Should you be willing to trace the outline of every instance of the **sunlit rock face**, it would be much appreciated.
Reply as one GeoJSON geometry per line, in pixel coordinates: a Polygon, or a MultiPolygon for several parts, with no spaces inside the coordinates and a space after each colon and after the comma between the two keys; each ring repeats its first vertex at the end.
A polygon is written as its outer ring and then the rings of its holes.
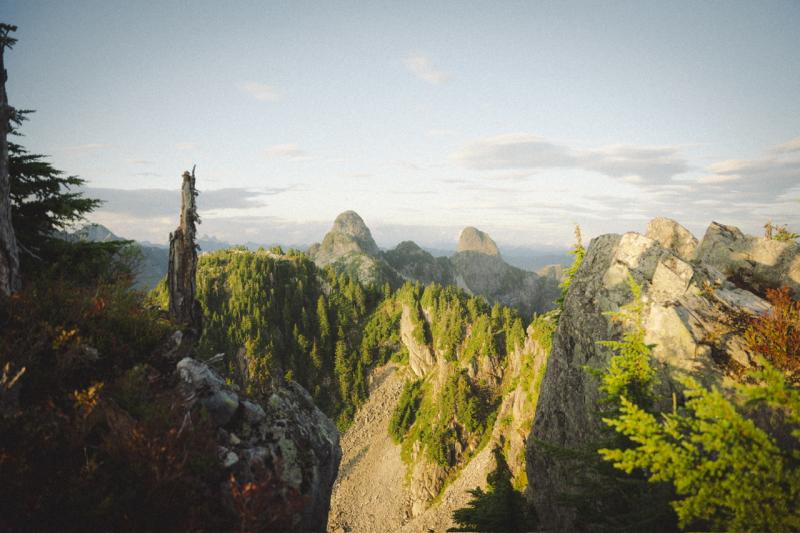
{"type": "Polygon", "coordinates": [[[698,245],[698,240],[688,230],[672,219],[661,217],[657,217],[650,221],[647,227],[646,236],[656,241],[663,247],[670,250],[678,257],[686,261],[692,260],[698,245]]]}
{"type": "Polygon", "coordinates": [[[769,310],[769,304],[763,298],[764,288],[789,284],[797,289],[796,267],[799,255],[797,245],[744,236],[737,228],[713,223],[691,258],[692,240],[689,233],[670,221],[659,220],[650,224],[647,236],[634,233],[604,235],[591,240],[584,260],[570,287],[553,341],[526,453],[529,494],[546,531],[567,531],[572,529],[575,517],[570,509],[558,505],[557,496],[570,490],[570,474],[562,463],[545,453],[536,440],[564,448],[579,449],[597,441],[601,424],[595,412],[599,396],[596,378],[587,373],[586,367],[606,368],[613,353],[597,341],[622,338],[621,325],[606,315],[633,300],[626,280],[630,274],[642,288],[647,343],[653,345],[654,364],[658,370],[657,408],[671,410],[672,393],[681,390],[675,378],[688,374],[706,385],[731,386],[744,369],[753,364],[741,338],[749,318],[769,310]]]}
{"type": "Polygon", "coordinates": [[[325,236],[322,242],[313,245],[308,249],[308,254],[319,267],[325,267],[331,265],[339,272],[351,275],[366,285],[379,285],[385,282],[395,285],[399,285],[400,276],[391,268],[381,256],[380,251],[363,219],[353,211],[346,211],[337,216],[331,229],[325,236]]]}
{"type": "Polygon", "coordinates": [[[763,295],[767,288],[787,286],[791,289],[795,298],[800,297],[800,245],[795,241],[783,241],[745,235],[736,227],[728,226],[714,222],[709,227],[695,254],[697,260],[718,270],[735,284],[750,288],[763,295]]]}
{"type": "Polygon", "coordinates": [[[476,252],[493,256],[500,256],[500,252],[495,243],[489,235],[473,227],[467,227],[462,230],[460,235],[457,248],[457,252],[476,252]]]}
{"type": "Polygon", "coordinates": [[[462,231],[457,251],[450,259],[452,265],[456,283],[459,287],[473,294],[485,296],[490,303],[499,303],[516,308],[525,314],[545,312],[555,307],[555,300],[559,294],[558,285],[561,279],[554,276],[542,276],[511,266],[503,260],[495,243],[489,235],[472,227],[467,227],[462,231]]]}
{"type": "Polygon", "coordinates": [[[377,255],[379,250],[368,228],[361,217],[353,211],[346,211],[337,216],[330,231],[325,236],[321,244],[313,248],[313,258],[318,265],[324,266],[352,253],[360,253],[370,255],[377,255]]]}

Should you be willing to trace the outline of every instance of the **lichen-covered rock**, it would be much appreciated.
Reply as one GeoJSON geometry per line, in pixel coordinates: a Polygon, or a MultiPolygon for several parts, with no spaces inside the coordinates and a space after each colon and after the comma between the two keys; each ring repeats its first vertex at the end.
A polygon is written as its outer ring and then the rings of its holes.
{"type": "Polygon", "coordinates": [[[662,247],[672,251],[678,257],[686,261],[693,259],[699,241],[693,236],[691,232],[677,222],[671,219],[662,217],[658,217],[651,220],[647,227],[646,236],[658,242],[662,247]]]}
{"type": "MultiPolygon", "coordinates": [[[[680,390],[675,378],[687,374],[706,384],[729,386],[742,369],[752,364],[744,348],[742,334],[750,317],[769,309],[769,303],[740,283],[737,288],[718,268],[722,260],[712,261],[711,265],[696,261],[689,263],[671,245],[634,233],[622,235],[603,235],[592,240],[582,264],[575,276],[564,304],[543,381],[526,454],[529,491],[544,529],[548,531],[572,530],[575,517],[572,510],[559,505],[558,495],[570,491],[570,473],[565,465],[535,443],[542,442],[562,448],[579,449],[598,441],[601,423],[595,413],[599,396],[597,379],[586,372],[585,367],[606,368],[612,353],[597,341],[621,338],[621,326],[606,314],[630,302],[632,297],[626,281],[630,273],[642,289],[647,343],[653,345],[654,365],[658,371],[657,408],[671,409],[672,392],[680,390]]],[[[746,239],[738,230],[719,227],[705,244],[707,251],[698,250],[698,257],[728,258],[732,250],[722,251],[722,243],[738,243],[746,239]]]]}
{"type": "Polygon", "coordinates": [[[795,298],[800,297],[800,244],[797,243],[744,235],[738,228],[713,222],[709,227],[696,252],[697,260],[718,270],[728,279],[737,285],[750,288],[761,294],[768,288],[789,287],[795,298]]]}
{"type": "Polygon", "coordinates": [[[183,359],[178,363],[177,370],[189,398],[195,401],[199,401],[208,412],[214,426],[225,426],[239,409],[239,398],[236,392],[227,387],[223,379],[214,372],[205,364],[188,357],[183,359]]]}
{"type": "Polygon", "coordinates": [[[332,487],[338,471],[341,455],[338,431],[333,423],[315,406],[311,397],[302,387],[293,382],[274,387],[266,402],[262,405],[243,398],[205,363],[186,357],[176,365],[182,388],[189,405],[201,405],[209,414],[212,424],[218,428],[218,454],[221,464],[241,483],[277,482],[279,492],[288,498],[295,497],[300,503],[291,520],[294,531],[325,531],[332,487]]]}

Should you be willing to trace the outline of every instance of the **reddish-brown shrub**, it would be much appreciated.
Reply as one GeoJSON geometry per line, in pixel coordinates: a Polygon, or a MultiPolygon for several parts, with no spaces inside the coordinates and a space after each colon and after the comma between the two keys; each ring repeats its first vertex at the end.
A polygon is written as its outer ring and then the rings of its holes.
{"type": "Polygon", "coordinates": [[[773,308],[765,314],[757,317],[752,320],[744,336],[749,349],[756,355],[765,357],[777,367],[788,372],[796,378],[800,372],[800,301],[793,300],[788,288],[767,289],[767,297],[773,308]]]}
{"type": "Polygon", "coordinates": [[[295,530],[297,525],[294,520],[304,508],[304,501],[302,495],[296,490],[283,488],[283,483],[278,480],[268,471],[262,471],[261,475],[262,481],[258,483],[245,483],[240,485],[232,473],[229,479],[229,485],[234,506],[239,516],[239,531],[243,533],[270,532],[282,532],[295,530]]]}

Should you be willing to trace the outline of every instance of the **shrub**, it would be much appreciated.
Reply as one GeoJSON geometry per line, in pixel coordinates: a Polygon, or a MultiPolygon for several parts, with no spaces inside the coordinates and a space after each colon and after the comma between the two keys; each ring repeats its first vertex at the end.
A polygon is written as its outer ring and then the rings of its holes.
{"type": "Polygon", "coordinates": [[[796,301],[791,298],[788,288],[767,290],[767,297],[773,307],[767,313],[752,320],[745,333],[745,340],[752,353],[767,359],[778,368],[790,372],[796,379],[800,368],[800,301],[796,301]]]}
{"type": "MultiPolygon", "coordinates": [[[[792,301],[786,289],[768,293],[774,308],[764,316],[754,318],[745,336],[751,351],[767,357],[758,357],[763,369],[750,372],[747,377],[752,383],[738,385],[731,399],[716,389],[706,389],[691,378],[683,378],[685,404],[659,418],[646,410],[646,402],[636,403],[641,394],[619,394],[619,411],[602,421],[628,440],[627,445],[599,449],[601,457],[626,473],[642,472],[651,482],[670,482],[678,498],[672,502],[681,527],[737,531],[796,531],[800,525],[800,465],[797,450],[800,445],[800,393],[769,360],[793,372],[796,368],[798,340],[794,333],[798,320],[798,303],[792,301]]],[[[636,365],[633,375],[646,377],[652,374],[636,365]]]]}

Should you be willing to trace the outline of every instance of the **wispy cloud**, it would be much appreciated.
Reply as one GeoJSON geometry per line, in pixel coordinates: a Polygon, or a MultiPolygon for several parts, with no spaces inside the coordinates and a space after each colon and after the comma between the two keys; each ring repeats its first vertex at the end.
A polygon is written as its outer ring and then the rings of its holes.
{"type": "Polygon", "coordinates": [[[613,145],[590,149],[581,149],[526,133],[516,133],[487,138],[468,144],[451,156],[452,160],[467,168],[478,170],[538,170],[560,168],[593,171],[614,178],[636,183],[662,183],[670,181],[673,177],[688,171],[690,167],[676,146],[655,146],[613,145]]]}
{"type": "Polygon", "coordinates": [[[135,165],[141,165],[143,166],[155,164],[155,161],[143,159],[130,159],[129,158],[128,163],[135,165]]]}
{"type": "Polygon", "coordinates": [[[281,144],[270,146],[265,150],[265,154],[268,159],[287,159],[291,161],[299,161],[306,160],[310,158],[306,151],[302,150],[297,144],[291,143],[281,144]]]}
{"type": "Polygon", "coordinates": [[[276,102],[281,100],[283,96],[275,87],[270,85],[251,81],[240,84],[238,88],[257,100],[268,102],[276,102]]]}
{"type": "Polygon", "coordinates": [[[700,192],[704,194],[723,195],[734,200],[744,198],[757,202],[763,202],[780,196],[795,189],[800,190],[800,138],[796,138],[788,142],[764,151],[760,157],[753,159],[736,159],[720,161],[712,164],[707,168],[708,173],[697,180],[701,187],[700,192]]]}
{"type": "Polygon", "coordinates": [[[176,143],[175,148],[180,151],[188,151],[195,150],[199,149],[199,145],[195,143],[191,142],[178,142],[180,143],[176,143]]]}
{"type": "MultiPolygon", "coordinates": [[[[97,210],[133,217],[139,217],[144,224],[148,218],[178,216],[180,205],[180,190],[147,188],[143,189],[87,188],[81,189],[87,197],[100,199],[104,204],[97,210]]],[[[203,211],[227,209],[244,209],[266,207],[265,197],[281,194],[292,190],[294,186],[282,187],[257,189],[237,188],[228,188],[212,190],[202,190],[198,198],[198,207],[203,211]]]]}
{"type": "Polygon", "coordinates": [[[450,78],[449,73],[443,71],[434,66],[432,62],[427,56],[419,54],[415,54],[404,59],[404,64],[409,71],[418,78],[429,83],[437,85],[447,82],[450,78]]]}

